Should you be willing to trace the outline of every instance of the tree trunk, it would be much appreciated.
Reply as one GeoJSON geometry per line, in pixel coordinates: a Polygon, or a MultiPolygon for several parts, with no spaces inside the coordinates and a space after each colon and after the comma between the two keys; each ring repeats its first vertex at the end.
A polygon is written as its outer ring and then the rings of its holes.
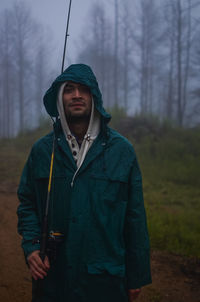
{"type": "Polygon", "coordinates": [[[177,78],[178,82],[177,107],[177,119],[179,126],[182,126],[183,121],[182,102],[182,17],[181,4],[180,0],[177,0],[177,43],[177,78]]]}
{"type": "Polygon", "coordinates": [[[191,39],[191,0],[188,0],[188,8],[187,15],[188,23],[188,27],[186,41],[187,45],[186,46],[186,57],[185,68],[185,72],[183,82],[183,99],[182,110],[182,114],[184,115],[186,107],[187,100],[188,94],[188,80],[189,76],[190,60],[191,39]]]}
{"type": "Polygon", "coordinates": [[[118,31],[119,17],[118,0],[115,0],[115,41],[114,46],[115,44],[114,55],[115,60],[114,67],[114,102],[115,106],[118,106],[118,49],[119,45],[118,38],[118,31]]]}

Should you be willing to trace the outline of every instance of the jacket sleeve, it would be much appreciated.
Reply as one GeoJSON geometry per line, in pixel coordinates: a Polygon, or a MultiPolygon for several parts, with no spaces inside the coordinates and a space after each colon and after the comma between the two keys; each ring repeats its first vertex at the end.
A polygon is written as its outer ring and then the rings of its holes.
{"type": "Polygon", "coordinates": [[[25,259],[32,251],[40,249],[40,244],[35,241],[40,238],[40,229],[39,220],[36,208],[36,196],[34,187],[33,170],[33,162],[32,155],[31,153],[22,173],[20,184],[18,190],[18,196],[20,204],[17,210],[18,218],[18,232],[22,237],[22,247],[24,251],[25,259]]]}
{"type": "Polygon", "coordinates": [[[151,283],[150,260],[150,250],[148,233],[146,219],[146,215],[144,206],[142,186],[142,179],[140,171],[136,157],[133,163],[129,180],[129,197],[126,216],[125,231],[126,253],[126,271],[128,287],[130,289],[135,289],[148,284],[151,283]]]}

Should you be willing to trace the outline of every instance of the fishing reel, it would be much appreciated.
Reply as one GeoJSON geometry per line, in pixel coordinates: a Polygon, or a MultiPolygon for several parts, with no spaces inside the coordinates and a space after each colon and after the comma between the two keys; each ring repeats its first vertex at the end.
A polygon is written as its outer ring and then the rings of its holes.
{"type": "Polygon", "coordinates": [[[56,260],[58,252],[58,250],[60,246],[64,241],[64,234],[59,231],[53,232],[55,231],[50,231],[48,238],[47,244],[47,248],[46,252],[50,260],[50,262],[54,262],[56,260]]]}

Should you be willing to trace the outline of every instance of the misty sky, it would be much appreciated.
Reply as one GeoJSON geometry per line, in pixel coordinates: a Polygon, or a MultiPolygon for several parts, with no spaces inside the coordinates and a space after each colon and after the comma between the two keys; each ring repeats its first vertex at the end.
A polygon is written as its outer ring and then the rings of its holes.
{"type": "MultiPolygon", "coordinates": [[[[53,0],[24,0],[30,7],[32,11],[34,18],[44,25],[49,27],[52,31],[53,36],[55,41],[54,46],[55,50],[53,54],[55,60],[62,53],[63,49],[68,9],[69,4],[69,0],[61,0],[57,1],[53,0]]],[[[69,63],[74,63],[76,55],[76,47],[82,47],[79,44],[79,37],[87,19],[88,13],[91,6],[96,0],[72,0],[71,16],[70,21],[69,32],[70,36],[68,40],[67,51],[70,56],[71,62],[69,63]]],[[[0,0],[0,13],[6,8],[10,8],[17,1],[13,0],[0,0]]],[[[58,58],[58,61],[61,65],[62,58],[58,58]]],[[[102,4],[105,1],[101,0],[102,4]]],[[[87,35],[87,31],[85,34],[87,35]]]]}

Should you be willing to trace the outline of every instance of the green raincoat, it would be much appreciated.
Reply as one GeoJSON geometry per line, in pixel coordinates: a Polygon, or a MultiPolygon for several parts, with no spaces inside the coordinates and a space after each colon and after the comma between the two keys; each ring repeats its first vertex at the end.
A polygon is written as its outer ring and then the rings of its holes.
{"type": "MultiPolygon", "coordinates": [[[[128,302],[127,289],[136,289],[151,282],[149,254],[149,243],[143,199],[141,175],[133,147],[127,140],[118,133],[107,126],[110,117],[103,108],[101,94],[95,77],[90,67],[82,64],[75,64],[66,69],[54,82],[43,98],[47,112],[54,117],[58,116],[56,104],[57,95],[60,85],[67,80],[84,84],[90,87],[95,106],[101,115],[101,131],[89,150],[83,163],[72,184],[72,180],[77,168],[70,149],[63,133],[59,120],[55,124],[54,130],[55,136],[55,155],[48,223],[49,232],[52,230],[64,233],[64,239],[57,249],[56,260],[51,262],[51,267],[46,278],[42,281],[43,291],[41,298],[35,295],[36,283],[33,279],[33,302],[128,302]]],[[[22,237],[22,246],[26,257],[33,251],[40,248],[38,240],[41,235],[41,229],[44,213],[48,182],[53,136],[52,132],[35,143],[30,154],[24,169],[18,191],[18,195],[20,202],[18,209],[18,230],[22,237]]]]}

